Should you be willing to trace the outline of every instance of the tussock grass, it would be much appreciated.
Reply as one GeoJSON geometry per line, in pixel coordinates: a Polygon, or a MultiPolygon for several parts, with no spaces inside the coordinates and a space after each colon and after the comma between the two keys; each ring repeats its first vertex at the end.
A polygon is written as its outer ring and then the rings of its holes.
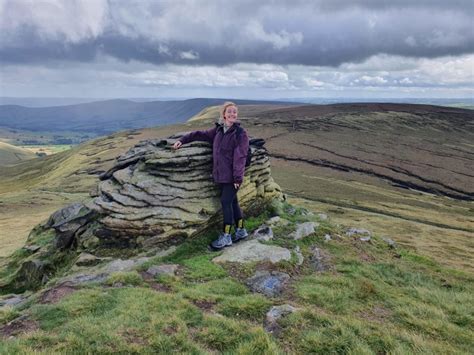
{"type": "MultiPolygon", "coordinates": [[[[177,276],[161,276],[152,281],[166,286],[167,290],[153,290],[136,271],[112,274],[105,286],[91,285],[66,296],[55,304],[37,304],[33,302],[19,310],[4,311],[1,318],[3,324],[21,314],[29,314],[32,321],[38,322],[40,329],[1,342],[0,353],[57,352],[96,353],[172,353],[208,354],[213,353],[238,354],[299,354],[303,353],[344,354],[469,353],[474,345],[473,280],[470,274],[448,269],[433,259],[402,247],[392,249],[376,234],[369,243],[343,236],[344,227],[319,220],[320,227],[314,234],[297,241],[287,238],[288,229],[276,228],[273,243],[292,248],[298,246],[305,257],[304,263],[299,266],[293,261],[273,265],[253,263],[246,265],[231,264],[217,265],[211,261],[218,253],[208,251],[207,246],[219,230],[211,230],[181,245],[169,256],[153,259],[139,270],[154,264],[174,262],[182,265],[177,276]],[[250,292],[244,280],[256,270],[268,268],[290,273],[291,277],[289,288],[280,297],[270,298],[250,292]],[[272,306],[288,303],[299,310],[279,320],[278,333],[270,334],[264,330],[265,315],[272,306]],[[311,253],[314,248],[322,250],[331,268],[324,272],[316,272],[311,263],[311,253]],[[327,233],[334,237],[327,243],[323,237],[327,233]]],[[[275,206],[292,227],[305,220],[317,221],[317,216],[307,215],[302,208],[288,214],[288,204],[275,206]]],[[[249,220],[254,229],[277,210],[273,210],[249,220]]]]}

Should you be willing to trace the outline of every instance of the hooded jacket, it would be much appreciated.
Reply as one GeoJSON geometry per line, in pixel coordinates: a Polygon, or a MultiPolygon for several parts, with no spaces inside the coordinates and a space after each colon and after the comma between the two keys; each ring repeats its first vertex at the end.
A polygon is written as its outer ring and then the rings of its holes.
{"type": "Polygon", "coordinates": [[[184,144],[196,141],[207,141],[212,145],[213,155],[213,168],[212,175],[215,183],[242,183],[245,170],[245,165],[249,144],[249,139],[246,130],[242,128],[241,134],[237,138],[237,128],[240,127],[240,122],[235,122],[224,134],[223,125],[216,122],[214,127],[208,130],[194,131],[184,135],[179,140],[184,144]]]}

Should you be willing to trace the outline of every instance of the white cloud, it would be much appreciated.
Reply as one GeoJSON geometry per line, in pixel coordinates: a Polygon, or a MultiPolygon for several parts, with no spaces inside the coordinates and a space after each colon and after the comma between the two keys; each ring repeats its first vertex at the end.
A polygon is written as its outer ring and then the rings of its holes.
{"type": "Polygon", "coordinates": [[[12,31],[26,27],[34,27],[38,32],[39,36],[45,39],[62,39],[74,43],[78,42],[87,38],[96,37],[102,33],[106,24],[108,12],[108,4],[107,0],[77,0],[73,1],[53,0],[27,0],[5,1],[0,2],[0,36],[5,39],[12,31]]]}
{"type": "Polygon", "coordinates": [[[261,23],[255,20],[250,20],[246,25],[243,31],[249,40],[257,40],[262,42],[271,44],[275,49],[280,50],[284,48],[288,47],[293,44],[301,44],[303,40],[303,34],[299,32],[290,33],[285,30],[282,30],[278,32],[266,32],[261,23]]]}
{"type": "Polygon", "coordinates": [[[179,54],[180,58],[190,60],[195,60],[199,59],[199,53],[191,50],[191,51],[180,52],[179,54]]]}

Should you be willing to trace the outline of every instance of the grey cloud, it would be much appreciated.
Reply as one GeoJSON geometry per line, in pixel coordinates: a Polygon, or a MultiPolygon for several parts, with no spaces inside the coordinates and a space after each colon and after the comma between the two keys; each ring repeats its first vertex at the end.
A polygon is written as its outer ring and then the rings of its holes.
{"type": "MultiPolygon", "coordinates": [[[[302,1],[262,3],[255,8],[249,0],[234,3],[221,1],[167,2],[161,3],[140,1],[136,2],[112,1],[105,3],[104,18],[95,16],[93,36],[86,26],[82,26],[71,35],[70,30],[60,24],[68,23],[67,19],[54,23],[54,32],[43,17],[39,18],[32,12],[28,23],[21,22],[22,11],[21,0],[16,0],[14,6],[3,5],[3,15],[16,20],[0,26],[0,61],[4,63],[42,63],[60,60],[68,61],[91,62],[103,53],[125,62],[133,60],[155,64],[217,65],[222,66],[241,62],[252,63],[293,64],[329,66],[360,62],[369,57],[383,53],[394,55],[431,58],[448,55],[460,55],[474,52],[473,8],[471,1],[374,1],[302,1]]],[[[72,16],[71,11],[50,16],[72,16]]],[[[79,2],[74,5],[88,6],[88,2],[79,2]]],[[[70,21],[79,21],[71,17],[70,21]]]]}

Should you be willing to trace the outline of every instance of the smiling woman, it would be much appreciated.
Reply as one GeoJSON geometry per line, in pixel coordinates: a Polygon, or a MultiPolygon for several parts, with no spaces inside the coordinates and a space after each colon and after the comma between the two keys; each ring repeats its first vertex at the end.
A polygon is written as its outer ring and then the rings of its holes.
{"type": "Polygon", "coordinates": [[[248,236],[243,224],[243,214],[238,201],[237,192],[243,182],[249,145],[249,139],[246,130],[240,126],[240,122],[237,121],[238,117],[238,109],[236,104],[232,102],[227,102],[222,105],[220,120],[214,127],[208,130],[191,132],[183,136],[173,144],[174,149],[178,149],[184,144],[196,141],[206,141],[213,145],[213,179],[219,186],[221,193],[221,202],[224,219],[223,224],[223,230],[219,237],[210,245],[215,249],[221,249],[248,236]],[[235,234],[233,237],[230,233],[231,228],[235,223],[235,234]]]}

